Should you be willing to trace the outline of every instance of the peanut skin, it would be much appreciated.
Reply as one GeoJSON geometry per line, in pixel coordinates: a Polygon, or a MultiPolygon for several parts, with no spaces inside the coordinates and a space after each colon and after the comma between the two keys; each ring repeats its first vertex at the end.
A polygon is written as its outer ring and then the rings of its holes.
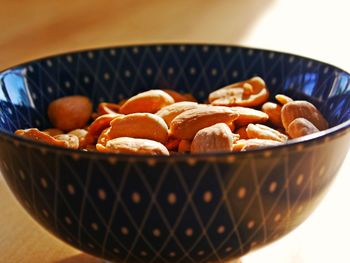
{"type": "Polygon", "coordinates": [[[88,97],[82,96],[77,95],[75,96],[67,96],[56,100],[51,103],[48,108],[48,116],[50,120],[54,127],[63,131],[67,132],[75,129],[79,129],[84,127],[90,118],[92,113],[92,104],[88,97]]]}

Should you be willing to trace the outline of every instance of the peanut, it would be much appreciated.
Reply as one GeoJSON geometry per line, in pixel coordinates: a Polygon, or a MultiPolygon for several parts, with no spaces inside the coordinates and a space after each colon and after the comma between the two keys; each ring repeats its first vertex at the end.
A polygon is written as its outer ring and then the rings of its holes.
{"type": "Polygon", "coordinates": [[[150,90],[138,94],[134,96],[129,99],[120,107],[119,112],[123,114],[139,113],[140,112],[155,113],[162,108],[175,102],[171,96],[165,92],[161,90],[150,90]]]}
{"type": "Polygon", "coordinates": [[[176,150],[177,150],[180,143],[180,140],[172,137],[169,137],[168,140],[165,145],[166,147],[169,151],[176,150]]]}
{"type": "Polygon", "coordinates": [[[79,139],[76,135],[70,134],[62,134],[54,136],[55,139],[60,141],[65,142],[65,147],[67,148],[74,149],[78,149],[79,147],[79,139]]]}
{"type": "Polygon", "coordinates": [[[300,117],[308,120],[320,130],[324,130],[328,128],[328,124],[324,117],[322,115],[317,109],[314,105],[309,102],[305,101],[293,101],[283,105],[281,112],[281,116],[283,125],[286,130],[288,130],[288,127],[291,122],[295,119],[300,117]]]}
{"type": "Polygon", "coordinates": [[[43,132],[51,136],[60,135],[58,134],[63,134],[65,133],[61,130],[54,128],[48,128],[50,129],[45,129],[43,132]]]}
{"type": "Polygon", "coordinates": [[[142,138],[157,141],[163,144],[167,143],[168,135],[168,128],[164,120],[160,117],[154,114],[148,113],[135,113],[123,116],[119,116],[110,122],[111,128],[109,133],[111,138],[124,137],[142,138]]]}
{"type": "Polygon", "coordinates": [[[320,131],[311,123],[311,122],[304,118],[295,118],[289,125],[287,131],[290,137],[292,138],[296,138],[311,134],[318,132],[320,131]]]}
{"type": "Polygon", "coordinates": [[[201,107],[183,112],[173,119],[170,126],[170,134],[179,139],[187,139],[192,140],[198,131],[204,128],[208,127],[217,123],[231,123],[238,118],[239,114],[235,111],[231,109],[226,107],[214,106],[208,106],[204,107],[201,107]]]}
{"type": "Polygon", "coordinates": [[[282,144],[283,143],[274,140],[264,139],[249,139],[247,140],[238,140],[233,146],[233,150],[236,151],[244,151],[256,149],[261,148],[277,146],[282,144]]]}
{"type": "Polygon", "coordinates": [[[98,109],[97,110],[98,115],[110,114],[114,114],[118,113],[120,108],[120,104],[110,103],[103,102],[98,105],[98,109]]]}
{"type": "Polygon", "coordinates": [[[100,134],[98,138],[98,139],[97,143],[102,145],[105,146],[107,142],[111,139],[110,136],[110,132],[111,128],[109,127],[105,129],[100,133],[100,134]]]}
{"type": "Polygon", "coordinates": [[[84,129],[76,129],[71,131],[67,134],[71,134],[77,136],[79,140],[79,146],[80,150],[81,148],[85,148],[86,144],[87,146],[88,140],[86,139],[87,137],[88,131],[84,129]]]}
{"type": "Polygon", "coordinates": [[[193,143],[189,140],[186,140],[184,139],[180,141],[178,148],[178,152],[181,153],[189,153],[191,150],[191,143],[193,143]]]}
{"type": "Polygon", "coordinates": [[[253,77],[253,78],[227,86],[210,93],[209,97],[209,101],[212,105],[229,106],[238,106],[253,107],[258,106],[262,104],[268,100],[269,94],[268,90],[264,81],[259,77],[253,77]]]}
{"type": "Polygon", "coordinates": [[[199,130],[196,134],[192,142],[191,147],[191,152],[194,153],[216,152],[225,151],[231,151],[233,143],[233,135],[231,131],[227,125],[223,123],[218,123],[209,127],[199,130]]]}
{"type": "Polygon", "coordinates": [[[200,106],[199,105],[199,104],[195,102],[183,101],[184,102],[179,102],[166,106],[158,111],[155,115],[159,116],[164,119],[168,126],[169,127],[172,120],[177,116],[183,112],[187,110],[194,109],[200,106]]]}
{"type": "Polygon", "coordinates": [[[283,126],[281,118],[281,111],[282,107],[279,105],[275,103],[271,102],[265,102],[262,107],[262,111],[266,113],[268,115],[269,119],[270,122],[277,128],[283,128],[283,126]]]}
{"type": "Polygon", "coordinates": [[[88,133],[90,136],[97,137],[101,134],[102,131],[110,126],[110,122],[114,119],[118,117],[123,116],[122,114],[111,113],[109,114],[105,114],[98,117],[92,122],[88,128],[88,133]]]}
{"type": "Polygon", "coordinates": [[[195,102],[197,101],[192,95],[188,93],[182,94],[173,90],[167,89],[163,89],[163,91],[170,95],[174,100],[175,103],[185,101],[195,102]]]}
{"type": "Polygon", "coordinates": [[[161,155],[169,155],[167,148],[162,144],[158,142],[152,140],[144,139],[138,139],[127,137],[120,137],[108,141],[105,146],[98,144],[96,146],[97,150],[103,152],[125,153],[128,154],[140,154],[161,155]]]}
{"type": "Polygon", "coordinates": [[[282,94],[277,94],[275,97],[276,100],[283,105],[288,103],[294,101],[294,100],[287,96],[282,94]]]}
{"type": "Polygon", "coordinates": [[[70,131],[76,129],[83,128],[89,120],[92,113],[92,104],[88,97],[83,96],[69,96],[57,99],[50,104],[48,108],[48,116],[51,122],[55,128],[65,131],[70,131]]]}
{"type": "Polygon", "coordinates": [[[250,108],[244,107],[235,106],[237,107],[232,107],[230,108],[239,113],[239,117],[234,121],[234,124],[238,127],[245,126],[249,124],[250,123],[262,123],[267,121],[269,117],[267,114],[261,111],[250,108]]]}
{"type": "Polygon", "coordinates": [[[240,139],[248,139],[247,131],[246,130],[247,126],[244,126],[239,128],[234,132],[237,134],[238,134],[240,139]]]}
{"type": "Polygon", "coordinates": [[[62,141],[58,140],[44,132],[39,131],[37,128],[31,128],[29,129],[21,130],[17,130],[16,129],[15,134],[21,136],[45,143],[52,145],[64,147],[66,147],[66,143],[62,141]]]}
{"type": "Polygon", "coordinates": [[[253,138],[260,139],[266,139],[273,140],[281,142],[285,142],[288,140],[288,136],[285,135],[276,130],[264,125],[258,124],[249,124],[246,129],[247,133],[249,139],[255,139],[253,138]]]}

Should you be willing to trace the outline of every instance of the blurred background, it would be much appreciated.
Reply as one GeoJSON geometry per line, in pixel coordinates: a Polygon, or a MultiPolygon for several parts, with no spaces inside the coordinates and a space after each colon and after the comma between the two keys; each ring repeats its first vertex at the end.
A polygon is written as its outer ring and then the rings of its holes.
{"type": "MultiPolygon", "coordinates": [[[[0,70],[37,58],[69,51],[106,46],[145,43],[160,43],[179,42],[232,44],[271,49],[307,56],[333,64],[350,72],[350,58],[349,54],[350,40],[348,27],[349,19],[350,1],[346,0],[201,0],[178,0],[174,1],[158,0],[90,0],[58,1],[36,0],[27,1],[11,0],[0,0],[0,20],[1,24],[0,41],[0,70]]],[[[348,238],[350,234],[350,212],[343,208],[350,196],[348,189],[350,185],[350,155],[327,196],[313,215],[299,228],[281,240],[244,258],[242,263],[267,262],[283,263],[322,262],[350,262],[348,251],[348,238]]],[[[46,232],[28,216],[11,195],[0,175],[0,256],[0,262],[56,262],[64,263],[85,262],[102,262],[69,247],[46,232]]]]}
{"type": "Polygon", "coordinates": [[[350,42],[348,35],[348,12],[350,5],[348,0],[243,0],[179,0],[175,1],[153,0],[97,0],[51,1],[37,0],[25,1],[1,0],[0,17],[1,24],[0,43],[0,69],[46,55],[87,48],[135,43],[174,42],[195,42],[239,44],[293,52],[330,62],[346,68],[350,68],[347,52],[350,42]]]}

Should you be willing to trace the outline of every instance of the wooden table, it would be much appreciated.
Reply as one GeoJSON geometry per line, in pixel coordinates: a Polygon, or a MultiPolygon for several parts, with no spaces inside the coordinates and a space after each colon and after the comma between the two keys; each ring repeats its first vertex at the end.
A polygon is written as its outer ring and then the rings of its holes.
{"type": "MultiPolygon", "coordinates": [[[[251,0],[240,1],[228,0],[169,1],[159,0],[92,1],[88,0],[62,1],[46,1],[42,0],[18,1],[2,0],[0,12],[1,31],[0,38],[0,69],[32,59],[56,53],[92,47],[136,43],[175,42],[197,42],[238,44],[286,51],[317,58],[350,70],[350,58],[348,50],[350,46],[348,12],[350,5],[346,0],[321,1],[317,0],[261,0],[257,1],[251,0]]],[[[350,153],[347,158],[327,196],[319,207],[307,221],[286,237],[265,248],[248,255],[243,259],[243,263],[264,262],[294,262],[350,262],[350,256],[348,252],[350,231],[350,211],[348,204],[350,197],[350,153]]],[[[40,262],[45,263],[100,262],[102,261],[82,253],[66,245],[48,233],[32,220],[18,204],[0,175],[0,262],[40,262]]]]}

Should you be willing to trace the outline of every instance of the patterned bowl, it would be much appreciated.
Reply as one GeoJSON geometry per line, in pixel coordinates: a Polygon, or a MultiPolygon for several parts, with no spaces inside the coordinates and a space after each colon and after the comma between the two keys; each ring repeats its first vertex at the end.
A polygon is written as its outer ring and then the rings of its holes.
{"type": "Polygon", "coordinates": [[[207,45],[150,45],[109,48],[66,54],[42,59],[18,66],[1,73],[0,106],[0,168],[10,188],[18,200],[36,221],[60,239],[81,250],[102,258],[119,262],[220,262],[238,258],[252,250],[263,246],[285,235],[305,220],[321,200],[335,176],[348,150],[350,140],[350,75],[336,67],[307,58],[278,52],[231,46],[207,45]],[[37,143],[12,135],[13,131],[19,128],[35,127],[44,128],[49,126],[46,110],[49,102],[64,95],[81,94],[89,96],[96,105],[100,101],[116,101],[151,88],[168,88],[192,93],[199,99],[205,99],[209,92],[223,85],[248,78],[256,74],[264,78],[272,94],[283,93],[295,98],[306,99],[316,104],[329,121],[331,128],[318,134],[290,141],[287,145],[266,149],[235,153],[202,154],[165,157],[137,156],[74,151],[37,143]]]}

